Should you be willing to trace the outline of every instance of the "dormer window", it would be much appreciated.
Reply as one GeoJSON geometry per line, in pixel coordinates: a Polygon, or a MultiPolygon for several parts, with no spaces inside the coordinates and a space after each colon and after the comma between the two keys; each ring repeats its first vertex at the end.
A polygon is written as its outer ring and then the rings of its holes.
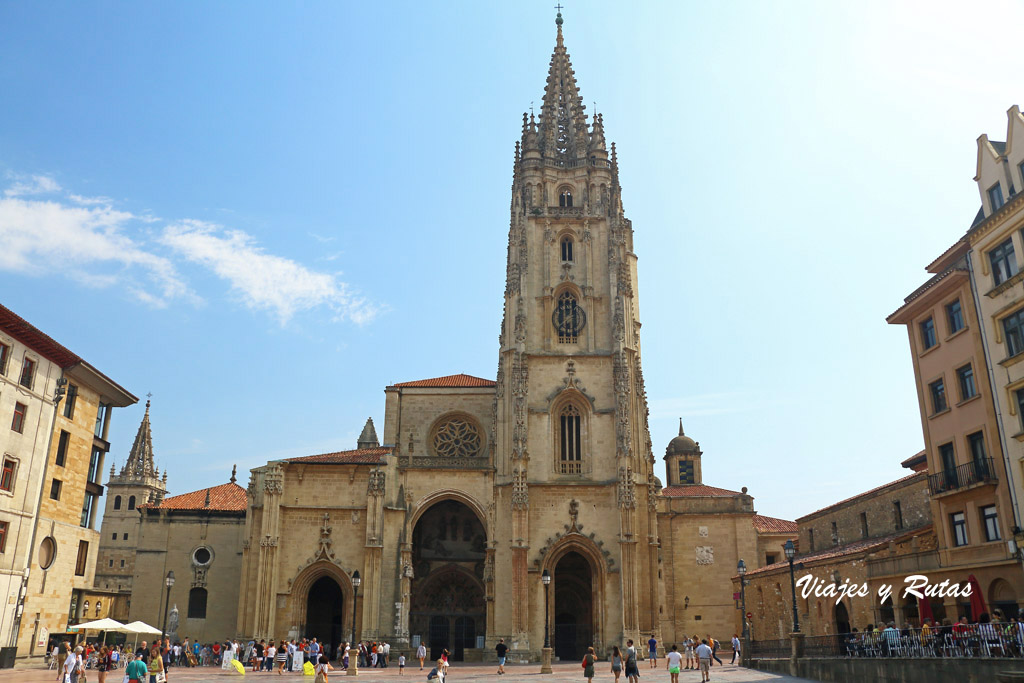
{"type": "Polygon", "coordinates": [[[997,183],[989,189],[988,194],[992,212],[999,210],[1005,203],[1001,187],[999,183],[997,183]]]}
{"type": "Polygon", "coordinates": [[[573,198],[571,190],[562,190],[559,195],[559,207],[573,207],[573,198]]]}
{"type": "Polygon", "coordinates": [[[568,236],[562,238],[560,245],[561,249],[561,262],[574,262],[574,257],[573,248],[574,244],[572,238],[568,236]]]}

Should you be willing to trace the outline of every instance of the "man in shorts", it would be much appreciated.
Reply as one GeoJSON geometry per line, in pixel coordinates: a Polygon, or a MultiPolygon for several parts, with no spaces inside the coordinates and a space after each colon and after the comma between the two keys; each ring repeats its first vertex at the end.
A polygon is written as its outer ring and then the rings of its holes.
{"type": "Polygon", "coordinates": [[[657,668],[657,641],[653,633],[648,641],[650,668],[657,668]]]}
{"type": "Polygon", "coordinates": [[[499,641],[495,648],[498,660],[498,665],[497,674],[502,676],[505,672],[504,667],[506,659],[506,655],[508,648],[504,643],[503,638],[499,638],[499,641]]]}
{"type": "Polygon", "coordinates": [[[702,683],[706,682],[710,680],[709,671],[712,654],[712,649],[708,646],[706,638],[697,646],[695,654],[698,660],[700,670],[702,677],[702,683]]]}

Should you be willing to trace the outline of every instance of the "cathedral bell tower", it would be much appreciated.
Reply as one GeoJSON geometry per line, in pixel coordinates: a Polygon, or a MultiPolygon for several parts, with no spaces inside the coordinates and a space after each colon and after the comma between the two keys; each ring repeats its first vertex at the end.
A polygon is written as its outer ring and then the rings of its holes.
{"type": "Polygon", "coordinates": [[[524,113],[522,135],[515,148],[506,282],[491,443],[496,471],[496,509],[507,535],[493,539],[499,563],[506,552],[514,594],[507,626],[499,613],[499,632],[513,634],[513,650],[540,648],[543,628],[544,598],[538,578],[545,569],[553,576],[554,603],[546,616],[552,633],[556,613],[575,617],[577,629],[591,634],[598,651],[624,639],[658,631],[658,558],[655,501],[657,493],[640,356],[636,258],[631,223],[623,214],[616,145],[607,146],[602,115],[588,117],[564,42],[559,12],[555,47],[550,62],[539,118],[524,113]],[[602,601],[586,614],[577,614],[561,599],[560,578],[573,566],[580,566],[602,601]],[[558,558],[575,552],[581,559],[577,564],[559,565],[558,558]],[[570,524],[569,501],[575,503],[570,524]]]}

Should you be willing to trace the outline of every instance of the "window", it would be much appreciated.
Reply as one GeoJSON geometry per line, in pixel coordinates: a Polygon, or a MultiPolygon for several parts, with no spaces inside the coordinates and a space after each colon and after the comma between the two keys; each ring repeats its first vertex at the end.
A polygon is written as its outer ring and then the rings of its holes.
{"type": "Polygon", "coordinates": [[[80,526],[84,528],[90,528],[90,524],[93,507],[95,503],[95,494],[91,493],[87,491],[84,496],[82,513],[80,522],[80,526]]]}
{"type": "Polygon", "coordinates": [[[112,540],[115,541],[117,540],[117,534],[115,531],[112,535],[112,540]]]}
{"type": "Polygon", "coordinates": [[[80,540],[79,543],[75,572],[75,576],[84,576],[86,571],[88,556],[89,543],[84,540],[80,540]]]}
{"type": "Polygon", "coordinates": [[[815,550],[814,535],[814,529],[808,529],[809,543],[809,550],[815,550]]]}
{"type": "Polygon", "coordinates": [[[1012,240],[1012,238],[1009,238],[989,252],[989,257],[993,273],[994,284],[998,285],[1013,276],[1018,272],[1012,240]]]}
{"type": "Polygon", "coordinates": [[[1008,353],[1009,358],[1024,351],[1024,308],[1003,319],[1003,327],[1006,338],[1008,353]]]}
{"type": "Polygon", "coordinates": [[[8,532],[9,526],[9,522],[4,521],[0,521],[0,553],[4,553],[6,546],[6,540],[8,532]]]}
{"type": "Polygon", "coordinates": [[[97,600],[95,607],[95,616],[98,617],[100,616],[102,603],[100,600],[97,600]]]}
{"type": "MultiPolygon", "coordinates": [[[[122,500],[120,494],[114,497],[113,508],[115,510],[121,510],[121,502],[122,500]]],[[[116,541],[116,533],[114,537],[116,541]]]]}
{"type": "Polygon", "coordinates": [[[128,539],[128,535],[127,533],[123,533],[123,538],[121,539],[127,541],[128,539]]]}
{"type": "Polygon", "coordinates": [[[190,590],[189,596],[188,611],[187,618],[192,619],[205,619],[207,606],[207,589],[197,587],[190,590]]]}
{"type": "Polygon", "coordinates": [[[985,533],[986,541],[997,541],[1001,540],[998,525],[998,517],[995,505],[991,505],[980,508],[980,512],[982,517],[985,533]]]}
{"type": "Polygon", "coordinates": [[[0,343],[0,375],[6,374],[7,365],[10,355],[11,347],[8,345],[0,343]]]}
{"type": "Polygon", "coordinates": [[[108,563],[108,567],[113,569],[114,561],[113,559],[109,559],[108,563]]]}
{"type": "Polygon", "coordinates": [[[977,391],[975,385],[972,366],[968,364],[961,367],[956,370],[960,392],[960,399],[964,401],[977,395],[977,391]]]}
{"type": "Polygon", "coordinates": [[[128,510],[133,510],[135,509],[136,501],[135,496],[130,496],[128,500],[128,510]]]}
{"type": "Polygon", "coordinates": [[[103,433],[105,429],[108,415],[107,414],[108,404],[100,402],[98,405],[97,414],[94,432],[94,435],[103,438],[103,433]]]}
{"type": "Polygon", "coordinates": [[[125,560],[121,558],[119,567],[124,568],[125,566],[125,560]]]}
{"type": "Polygon", "coordinates": [[[954,545],[958,547],[964,546],[968,544],[967,530],[964,512],[957,512],[950,515],[951,525],[954,545]]]}
{"type": "Polygon", "coordinates": [[[58,442],[58,446],[56,454],[55,464],[61,467],[65,466],[69,445],[70,437],[69,431],[61,430],[58,442]]]}
{"type": "Polygon", "coordinates": [[[952,442],[939,446],[939,453],[944,475],[945,485],[943,490],[957,488],[958,484],[955,455],[954,448],[952,442]]]}
{"type": "Polygon", "coordinates": [[[862,538],[867,538],[869,534],[868,531],[868,523],[867,516],[866,512],[861,512],[860,515],[862,538]]]}
{"type": "Polygon", "coordinates": [[[771,565],[777,562],[777,555],[772,553],[766,553],[766,565],[771,565]]]}
{"type": "Polygon", "coordinates": [[[973,464],[978,481],[983,481],[987,479],[989,474],[988,460],[986,454],[983,434],[981,431],[968,435],[968,442],[973,464]]]}
{"type": "Polygon", "coordinates": [[[561,240],[561,262],[571,262],[574,260],[573,249],[574,244],[572,238],[567,236],[561,240]]]}
{"type": "Polygon", "coordinates": [[[564,407],[560,414],[559,445],[559,465],[561,474],[579,474],[582,470],[581,424],[581,415],[579,410],[575,405],[569,404],[564,407]]]}
{"type": "Polygon", "coordinates": [[[5,457],[3,461],[2,473],[0,473],[0,490],[8,492],[13,492],[14,482],[15,484],[16,462],[14,459],[5,457]]]}
{"type": "Polygon", "coordinates": [[[930,317],[920,323],[920,327],[922,340],[922,345],[925,350],[929,349],[935,346],[937,342],[935,328],[933,319],[930,317]]]}
{"type": "Polygon", "coordinates": [[[1001,208],[1005,203],[1001,187],[999,183],[997,183],[987,190],[991,206],[991,210],[994,212],[1001,208]]]}
{"type": "Polygon", "coordinates": [[[834,520],[831,524],[831,531],[832,541],[833,545],[839,545],[839,537],[837,524],[834,520]]]}
{"type": "Polygon", "coordinates": [[[565,292],[559,297],[553,317],[553,323],[558,334],[558,343],[577,343],[579,335],[585,325],[585,315],[582,309],[578,306],[576,298],[569,292],[565,292]]]}
{"type": "Polygon", "coordinates": [[[31,389],[35,374],[36,362],[27,357],[24,360],[20,380],[20,384],[25,387],[31,389]]]}
{"type": "Polygon", "coordinates": [[[695,483],[694,465],[692,461],[686,460],[681,460],[678,462],[679,482],[680,485],[687,485],[695,483]]]}
{"type": "Polygon", "coordinates": [[[74,414],[78,389],[77,385],[69,385],[68,387],[64,405],[64,417],[70,419],[74,419],[74,414]]]}
{"type": "Polygon", "coordinates": [[[946,410],[948,406],[947,407],[946,397],[943,380],[937,380],[929,385],[932,400],[933,414],[936,414],[946,410]]]}
{"type": "Polygon", "coordinates": [[[97,483],[101,473],[99,470],[101,461],[103,457],[104,452],[101,448],[93,446],[87,478],[89,482],[97,483]]]}
{"type": "Polygon", "coordinates": [[[964,328],[963,314],[960,301],[956,300],[946,306],[947,319],[949,334],[951,335],[964,328]]]}
{"type": "Polygon", "coordinates": [[[15,406],[11,429],[18,433],[23,433],[25,424],[25,420],[27,409],[26,404],[16,403],[15,406]]]}
{"type": "Polygon", "coordinates": [[[60,500],[61,494],[62,482],[57,479],[53,479],[51,483],[50,498],[54,500],[60,500]]]}
{"type": "Polygon", "coordinates": [[[559,197],[559,207],[573,207],[573,198],[571,190],[561,190],[559,197]]]}
{"type": "Polygon", "coordinates": [[[904,525],[903,517],[901,507],[901,503],[898,501],[893,501],[894,526],[895,530],[901,530],[904,525]]]}

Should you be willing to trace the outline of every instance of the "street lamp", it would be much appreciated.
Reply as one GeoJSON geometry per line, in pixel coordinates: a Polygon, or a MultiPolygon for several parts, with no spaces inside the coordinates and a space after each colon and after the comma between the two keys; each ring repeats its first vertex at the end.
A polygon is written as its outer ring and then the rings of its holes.
{"type": "Polygon", "coordinates": [[[165,605],[160,644],[161,652],[162,652],[163,643],[166,633],[166,629],[168,617],[169,599],[170,591],[175,582],[175,578],[173,570],[170,570],[165,578],[166,592],[165,605]]]}
{"type": "Polygon", "coordinates": [[[785,555],[789,564],[789,569],[791,581],[792,602],[794,633],[800,632],[798,617],[795,587],[794,564],[794,560],[796,549],[792,540],[791,538],[783,545],[785,555]]]}
{"type": "Polygon", "coordinates": [[[541,674],[547,674],[552,673],[551,665],[552,653],[550,646],[549,629],[549,589],[552,576],[546,568],[542,573],[541,580],[544,587],[545,608],[544,613],[544,646],[542,654],[542,661],[541,674]]]}
{"type": "Polygon", "coordinates": [[[747,638],[747,623],[745,601],[745,588],[747,581],[745,577],[747,569],[744,560],[740,559],[737,565],[737,571],[740,577],[741,593],[741,608],[742,612],[741,617],[743,626],[742,631],[742,636],[744,640],[747,638]]]}
{"type": "MultiPolygon", "coordinates": [[[[361,578],[358,570],[355,570],[352,575],[351,581],[354,588],[354,598],[353,605],[352,626],[350,643],[355,646],[355,629],[358,595],[358,591],[361,584],[361,578]]],[[[358,652],[358,647],[356,651],[358,652]]]]}

